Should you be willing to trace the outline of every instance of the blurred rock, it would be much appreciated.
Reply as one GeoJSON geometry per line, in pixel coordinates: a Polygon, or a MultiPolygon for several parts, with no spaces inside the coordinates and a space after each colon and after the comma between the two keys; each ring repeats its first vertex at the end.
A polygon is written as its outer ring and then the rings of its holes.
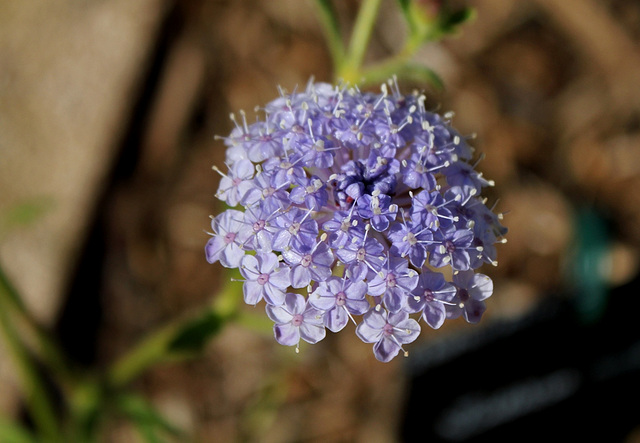
{"type": "Polygon", "coordinates": [[[148,59],[164,9],[165,0],[148,0],[138,1],[116,0],[77,3],[72,1],[3,2],[0,6],[0,106],[0,212],[33,197],[45,197],[52,202],[52,209],[38,222],[27,228],[17,230],[3,240],[0,250],[2,262],[37,318],[49,324],[54,320],[79,249],[107,173],[111,167],[131,111],[133,97],[148,59]]]}

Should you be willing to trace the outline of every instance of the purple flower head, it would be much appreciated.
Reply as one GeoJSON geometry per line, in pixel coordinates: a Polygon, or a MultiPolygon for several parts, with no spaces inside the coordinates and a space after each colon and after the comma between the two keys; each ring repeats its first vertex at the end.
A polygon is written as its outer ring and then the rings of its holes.
{"type": "Polygon", "coordinates": [[[450,126],[450,118],[427,111],[424,96],[418,93],[403,95],[394,81],[383,85],[379,93],[364,92],[356,87],[312,82],[290,94],[281,89],[279,97],[259,109],[254,124],[241,112],[232,118],[234,128],[229,136],[221,138],[228,147],[217,197],[234,207],[213,218],[211,236],[205,247],[206,260],[230,268],[238,268],[244,279],[243,290],[246,303],[254,305],[265,299],[277,340],[286,345],[297,345],[301,339],[314,343],[324,337],[325,327],[334,332],[343,330],[350,319],[357,324],[357,335],[373,344],[377,359],[388,362],[405,344],[414,341],[420,330],[416,321],[421,317],[433,328],[439,328],[447,318],[463,316],[470,322],[477,322],[485,308],[484,301],[491,293],[492,280],[474,271],[486,263],[497,265],[497,244],[504,243],[505,228],[501,224],[501,216],[488,207],[481,191],[494,183],[481,175],[466,139],[450,126]],[[291,293],[290,288],[305,289],[304,295],[291,293]],[[430,268],[445,268],[441,275],[430,268]],[[448,282],[443,275],[452,275],[448,282]]]}
{"type": "Polygon", "coordinates": [[[326,333],[323,323],[322,312],[309,305],[302,295],[293,293],[286,293],[283,304],[279,306],[266,305],[266,310],[268,317],[275,322],[274,329],[274,335],[276,340],[281,344],[287,346],[294,346],[298,347],[300,339],[312,344],[317,343],[325,337],[326,333]]]}
{"type": "Polygon", "coordinates": [[[413,342],[418,336],[420,332],[420,326],[414,319],[410,318],[408,313],[403,311],[395,313],[387,313],[385,309],[378,310],[372,307],[363,317],[363,321],[356,327],[356,333],[360,339],[366,343],[374,343],[373,351],[376,358],[380,361],[387,362],[393,359],[402,349],[406,357],[409,354],[404,350],[402,345],[413,342]]]}

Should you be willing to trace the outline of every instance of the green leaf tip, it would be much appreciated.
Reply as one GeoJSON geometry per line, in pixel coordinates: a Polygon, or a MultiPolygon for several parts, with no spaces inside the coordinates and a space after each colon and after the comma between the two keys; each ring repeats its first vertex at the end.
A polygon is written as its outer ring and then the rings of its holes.
{"type": "Polygon", "coordinates": [[[208,341],[222,329],[226,319],[218,313],[210,311],[198,318],[188,323],[178,332],[174,338],[169,344],[168,348],[169,352],[196,352],[202,350],[208,341]]]}

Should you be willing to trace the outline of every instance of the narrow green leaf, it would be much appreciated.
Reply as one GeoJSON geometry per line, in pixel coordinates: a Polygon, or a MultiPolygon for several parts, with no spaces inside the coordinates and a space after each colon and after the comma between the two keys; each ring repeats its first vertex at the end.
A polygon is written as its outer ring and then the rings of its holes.
{"type": "Polygon", "coordinates": [[[397,0],[399,4],[403,11],[409,11],[409,7],[411,2],[411,0],[397,0]]]}
{"type": "Polygon", "coordinates": [[[411,0],[397,0],[398,3],[400,7],[401,11],[405,17],[406,21],[410,23],[412,22],[411,17],[411,13],[410,8],[411,0]]]}
{"type": "Polygon", "coordinates": [[[438,91],[444,91],[444,83],[440,76],[436,72],[429,68],[425,66],[413,64],[408,64],[410,65],[406,65],[404,70],[400,72],[400,75],[406,78],[414,80],[423,81],[428,83],[438,91]]]}
{"type": "Polygon", "coordinates": [[[184,432],[161,415],[154,406],[142,397],[134,394],[122,394],[117,399],[116,403],[118,410],[131,420],[136,426],[147,441],[160,441],[157,436],[158,433],[162,433],[177,437],[184,435],[184,432]]]}
{"type": "Polygon", "coordinates": [[[476,14],[476,10],[470,6],[462,9],[445,13],[440,16],[439,25],[439,29],[442,34],[451,34],[457,32],[459,27],[463,24],[475,18],[476,14]]]}
{"type": "Polygon", "coordinates": [[[226,319],[216,312],[210,311],[200,317],[186,324],[175,336],[169,344],[168,349],[169,352],[194,352],[201,351],[209,340],[221,330],[226,319]]]}
{"type": "Polygon", "coordinates": [[[415,33],[416,29],[416,25],[411,9],[411,0],[397,0],[401,10],[403,16],[406,22],[409,29],[410,34],[415,33]]]}
{"type": "Polygon", "coordinates": [[[29,431],[17,423],[10,421],[3,417],[0,417],[0,441],[4,443],[37,443],[35,437],[31,435],[29,431]]]}
{"type": "Polygon", "coordinates": [[[52,197],[40,196],[25,200],[8,208],[5,213],[0,215],[0,233],[6,233],[16,228],[30,225],[39,220],[48,212],[52,209],[54,205],[52,197]]]}

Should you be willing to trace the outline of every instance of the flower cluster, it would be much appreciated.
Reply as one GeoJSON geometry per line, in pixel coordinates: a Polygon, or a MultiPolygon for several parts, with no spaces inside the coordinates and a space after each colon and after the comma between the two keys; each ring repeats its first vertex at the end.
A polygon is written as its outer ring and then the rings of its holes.
{"type": "Polygon", "coordinates": [[[482,188],[492,185],[471,163],[473,150],[449,124],[449,118],[425,110],[425,97],[419,93],[403,96],[394,81],[383,85],[379,94],[361,92],[356,88],[309,82],[305,92],[284,93],[264,107],[265,118],[249,125],[243,112],[240,119],[230,116],[237,126],[225,140],[227,172],[215,168],[222,176],[217,197],[236,209],[229,209],[212,219],[212,237],[205,246],[207,261],[238,269],[243,277],[244,302],[254,305],[264,299],[268,317],[275,322],[274,335],[280,344],[298,347],[300,339],[313,344],[325,338],[327,328],[334,333],[343,329],[350,319],[356,324],[356,335],[366,343],[372,343],[377,360],[388,362],[420,335],[420,318],[432,328],[439,328],[447,318],[463,317],[471,324],[479,321],[485,309],[484,300],[492,294],[492,279],[474,271],[484,263],[497,264],[495,243],[503,242],[506,229],[480,196],[482,188]]]}

